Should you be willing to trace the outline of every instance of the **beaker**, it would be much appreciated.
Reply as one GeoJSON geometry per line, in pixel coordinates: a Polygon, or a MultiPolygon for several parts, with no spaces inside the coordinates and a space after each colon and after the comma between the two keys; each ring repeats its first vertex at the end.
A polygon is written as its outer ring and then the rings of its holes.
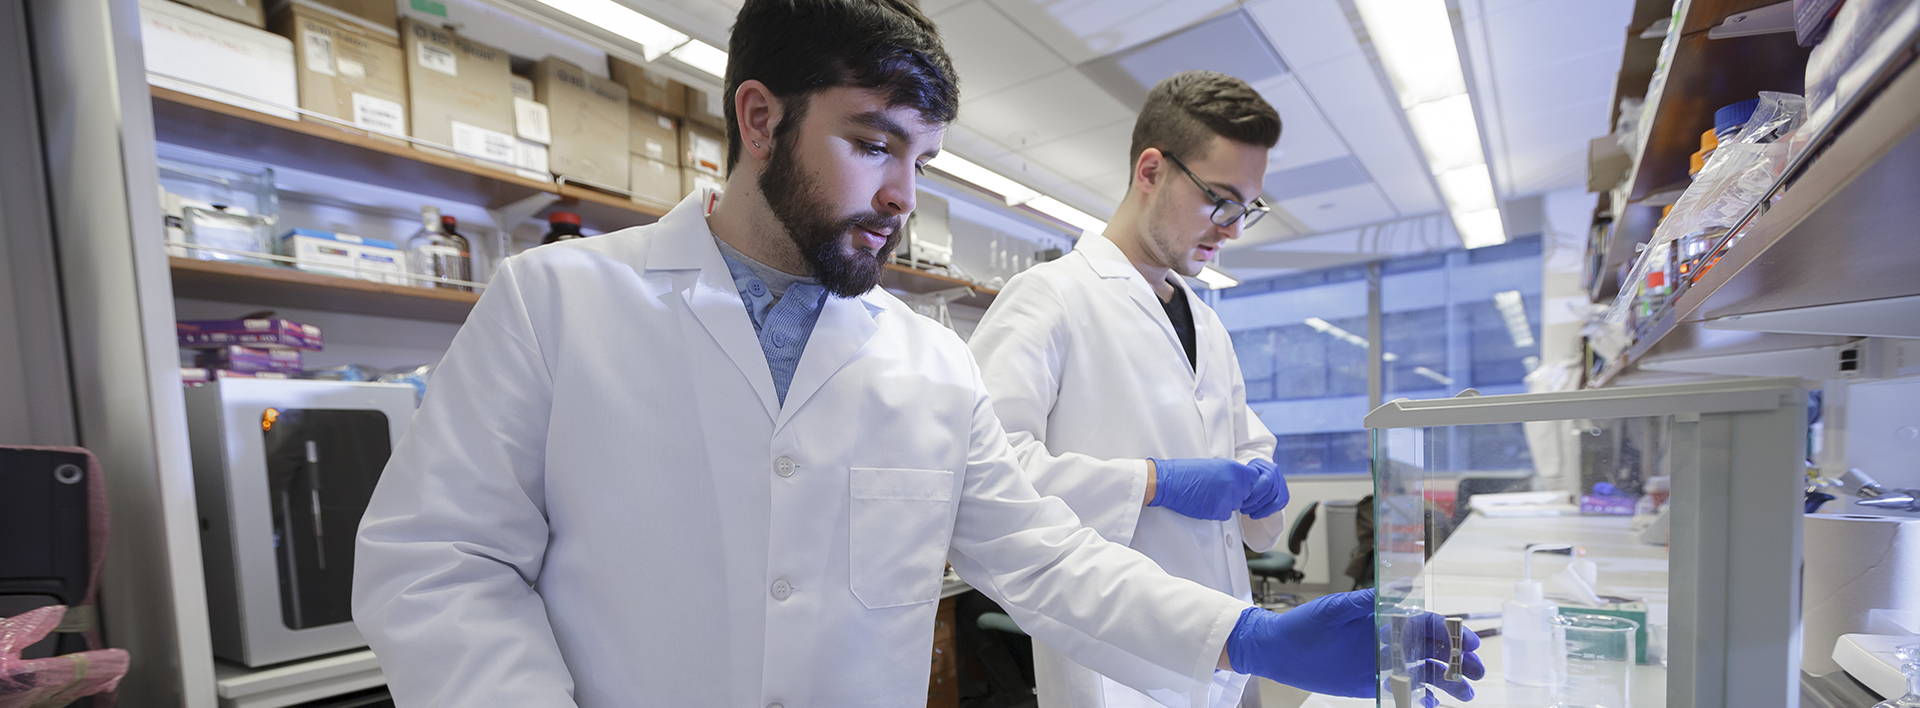
{"type": "Polygon", "coordinates": [[[1629,708],[1630,674],[1635,661],[1635,637],[1640,625],[1632,620],[1610,616],[1564,612],[1553,619],[1556,638],[1564,649],[1556,658],[1566,663],[1562,672],[1563,682],[1556,691],[1555,708],[1629,708]]]}

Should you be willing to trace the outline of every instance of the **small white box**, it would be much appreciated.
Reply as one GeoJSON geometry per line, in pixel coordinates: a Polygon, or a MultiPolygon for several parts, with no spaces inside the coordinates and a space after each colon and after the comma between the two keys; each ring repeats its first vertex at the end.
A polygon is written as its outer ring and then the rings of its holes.
{"type": "Polygon", "coordinates": [[[280,241],[281,254],[296,259],[295,267],[305,271],[391,284],[407,284],[404,254],[391,242],[348,234],[296,228],[283,235],[280,241]]]}
{"type": "Polygon", "coordinates": [[[149,84],[292,120],[300,118],[293,108],[299,104],[293,44],[290,39],[167,0],[140,0],[144,56],[149,84]]]}

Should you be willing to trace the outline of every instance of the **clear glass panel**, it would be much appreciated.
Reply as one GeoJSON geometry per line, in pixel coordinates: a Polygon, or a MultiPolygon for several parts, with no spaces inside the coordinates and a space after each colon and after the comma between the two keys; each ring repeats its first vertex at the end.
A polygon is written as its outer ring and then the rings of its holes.
{"type": "MultiPolygon", "coordinates": [[[[1654,708],[1665,705],[1664,642],[1668,603],[1668,533],[1659,513],[1666,503],[1670,465],[1671,418],[1647,417],[1373,430],[1371,440],[1376,492],[1374,543],[1382,653],[1380,705],[1407,708],[1430,705],[1410,677],[1408,648],[1428,638],[1410,636],[1408,617],[1427,611],[1464,617],[1466,628],[1484,636],[1478,654],[1489,670],[1470,706],[1592,706],[1654,708]],[[1618,661],[1613,644],[1594,628],[1630,626],[1630,661],[1618,661]],[[1632,699],[1624,705],[1610,694],[1621,691],[1632,699]]],[[[1436,691],[1441,705],[1462,704],[1436,691]]]]}
{"type": "Polygon", "coordinates": [[[161,143],[156,152],[164,208],[169,219],[179,219],[183,233],[169,236],[220,250],[191,249],[185,254],[200,259],[267,263],[223,251],[273,252],[270,246],[280,211],[273,170],[265,166],[224,156],[161,143]]]}

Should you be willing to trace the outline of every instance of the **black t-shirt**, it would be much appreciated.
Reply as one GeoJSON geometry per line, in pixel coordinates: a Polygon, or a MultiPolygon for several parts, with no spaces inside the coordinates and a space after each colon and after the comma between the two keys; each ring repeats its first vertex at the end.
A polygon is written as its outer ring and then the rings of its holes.
{"type": "Polygon", "coordinates": [[[1190,368],[1195,368],[1196,352],[1196,336],[1191,309],[1184,291],[1178,284],[1174,284],[1172,297],[1162,302],[1163,307],[1183,346],[1190,368]]]}

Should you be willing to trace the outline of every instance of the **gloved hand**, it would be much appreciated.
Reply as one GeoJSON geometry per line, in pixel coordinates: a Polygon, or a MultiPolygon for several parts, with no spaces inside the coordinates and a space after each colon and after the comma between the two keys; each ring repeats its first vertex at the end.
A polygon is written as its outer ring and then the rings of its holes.
{"type": "Polygon", "coordinates": [[[1256,459],[1247,464],[1260,473],[1249,495],[1240,508],[1243,514],[1255,519],[1263,519],[1283,509],[1291,498],[1286,480],[1271,460],[1265,459],[1256,459]]]}
{"type": "MultiPolygon", "coordinates": [[[[1371,589],[1320,597],[1280,615],[1254,606],[1244,611],[1226,643],[1229,662],[1236,672],[1257,675],[1315,693],[1362,698],[1376,697],[1380,643],[1374,622],[1375,592],[1371,589]]],[[[1436,687],[1463,701],[1471,701],[1475,693],[1468,682],[1445,680],[1449,647],[1443,617],[1433,613],[1407,618],[1402,634],[1414,683],[1436,687]]],[[[1485,666],[1474,652],[1480,644],[1477,634],[1463,631],[1462,675],[1474,681],[1485,677],[1485,666]]]]}
{"type": "Polygon", "coordinates": [[[1186,516],[1199,519],[1226,520],[1244,504],[1260,474],[1253,468],[1229,459],[1197,459],[1152,460],[1156,468],[1155,495],[1149,506],[1161,506],[1186,516]]]}

